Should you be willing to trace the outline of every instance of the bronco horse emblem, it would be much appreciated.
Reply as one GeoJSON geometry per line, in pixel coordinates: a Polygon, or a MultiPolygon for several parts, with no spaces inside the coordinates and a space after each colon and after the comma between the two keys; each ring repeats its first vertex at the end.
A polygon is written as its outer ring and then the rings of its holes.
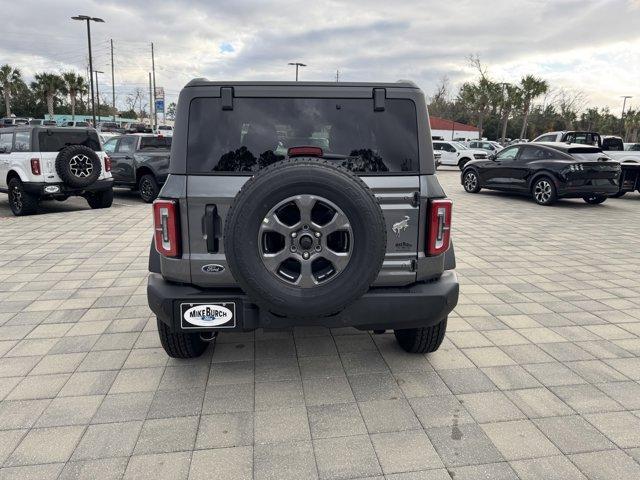
{"type": "Polygon", "coordinates": [[[405,215],[403,220],[400,221],[392,225],[392,230],[396,235],[398,237],[400,236],[400,232],[406,230],[409,226],[408,222],[410,217],[405,215]]]}

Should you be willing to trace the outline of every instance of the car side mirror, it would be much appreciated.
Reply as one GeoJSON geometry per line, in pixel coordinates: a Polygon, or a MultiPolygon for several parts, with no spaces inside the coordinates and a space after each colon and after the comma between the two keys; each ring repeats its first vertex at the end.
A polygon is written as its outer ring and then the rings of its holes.
{"type": "Polygon", "coordinates": [[[3,154],[8,153],[8,147],[4,146],[0,146],[0,154],[3,154]]]}
{"type": "Polygon", "coordinates": [[[490,160],[495,161],[497,157],[497,155],[495,154],[491,154],[489,157],[490,160]]]}

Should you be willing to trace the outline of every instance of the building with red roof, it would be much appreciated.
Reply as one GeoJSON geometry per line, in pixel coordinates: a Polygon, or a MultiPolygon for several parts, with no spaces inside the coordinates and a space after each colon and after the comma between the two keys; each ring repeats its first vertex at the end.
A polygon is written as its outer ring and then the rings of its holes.
{"type": "Polygon", "coordinates": [[[479,139],[480,135],[479,129],[474,126],[439,117],[429,116],[432,137],[440,137],[444,140],[474,140],[479,139]]]}

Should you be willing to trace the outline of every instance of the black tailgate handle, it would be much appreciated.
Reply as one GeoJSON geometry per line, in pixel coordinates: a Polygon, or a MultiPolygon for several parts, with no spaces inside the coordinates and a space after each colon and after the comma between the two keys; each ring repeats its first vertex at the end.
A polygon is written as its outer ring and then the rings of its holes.
{"type": "Polygon", "coordinates": [[[206,205],[205,210],[205,214],[203,217],[203,231],[208,253],[218,253],[219,249],[219,240],[221,228],[221,222],[218,214],[216,205],[206,205]]]}

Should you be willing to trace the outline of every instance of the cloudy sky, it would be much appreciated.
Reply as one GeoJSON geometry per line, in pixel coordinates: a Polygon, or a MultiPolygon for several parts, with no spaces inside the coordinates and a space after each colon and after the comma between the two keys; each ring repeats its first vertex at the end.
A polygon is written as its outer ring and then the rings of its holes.
{"type": "Polygon", "coordinates": [[[415,80],[429,96],[441,77],[447,76],[453,88],[475,75],[464,58],[477,53],[497,81],[516,81],[527,72],[546,78],[554,87],[583,91],[591,104],[621,108],[621,95],[634,95],[631,104],[640,107],[640,0],[568,0],[424,1],[354,0],[350,1],[238,0],[98,0],[69,1],[0,0],[3,21],[0,64],[9,63],[20,68],[28,79],[38,70],[87,70],[86,26],[68,18],[79,13],[104,18],[105,24],[92,24],[95,70],[105,71],[100,80],[101,93],[111,88],[109,40],[113,38],[115,49],[115,85],[119,105],[135,87],[147,88],[151,41],[156,49],[156,83],[166,88],[168,101],[174,100],[181,87],[193,77],[227,80],[270,80],[293,79],[294,70],[286,63],[299,60],[309,65],[300,72],[303,80],[334,81],[337,69],[343,81],[394,81],[401,78],[415,80]]]}

